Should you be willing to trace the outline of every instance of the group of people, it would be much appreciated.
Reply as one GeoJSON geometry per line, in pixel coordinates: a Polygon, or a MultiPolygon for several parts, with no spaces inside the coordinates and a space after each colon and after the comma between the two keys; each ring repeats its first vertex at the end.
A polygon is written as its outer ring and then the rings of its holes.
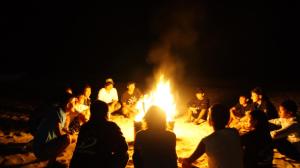
{"type": "Polygon", "coordinates": [[[257,87],[251,90],[251,100],[245,95],[239,95],[239,102],[228,110],[223,107],[219,107],[214,110],[215,105],[209,107],[209,100],[205,92],[201,89],[197,90],[195,97],[188,104],[188,115],[187,122],[193,122],[196,124],[202,123],[205,119],[214,129],[214,133],[203,139],[202,140],[195,151],[189,158],[183,159],[183,164],[187,167],[200,156],[205,152],[208,156],[209,160],[209,167],[241,167],[240,163],[238,159],[242,159],[243,167],[251,168],[260,167],[272,167],[273,155],[273,149],[277,149],[281,153],[289,158],[300,161],[300,123],[297,105],[295,101],[288,99],[281,102],[277,110],[273,104],[263,92],[261,88],[257,87]],[[219,113],[219,116],[215,116],[214,111],[224,111],[219,113]],[[218,127],[214,122],[221,124],[218,127]],[[204,117],[208,112],[208,118],[204,117]],[[239,150],[236,150],[238,146],[239,150]]]}
{"type": "Polygon", "coordinates": [[[135,117],[133,116],[137,114],[137,110],[135,108],[137,101],[143,96],[138,88],[136,88],[135,82],[131,81],[127,83],[127,89],[122,95],[121,100],[121,104],[119,101],[117,89],[114,87],[114,83],[113,79],[109,78],[107,79],[106,79],[104,87],[100,89],[98,95],[97,99],[102,101],[108,104],[109,108],[109,115],[121,109],[121,113],[126,117],[130,118],[135,117]]]}
{"type": "Polygon", "coordinates": [[[125,167],[128,160],[128,155],[127,153],[128,147],[120,129],[114,122],[109,121],[111,114],[120,110],[123,116],[132,118],[137,112],[134,107],[136,103],[142,95],[138,88],[135,88],[135,82],[128,82],[127,86],[127,90],[122,96],[121,103],[119,103],[118,94],[112,79],[108,78],[105,82],[104,87],[99,90],[97,100],[91,101],[91,96],[92,90],[90,85],[87,85],[75,93],[72,88],[68,87],[61,92],[53,102],[48,102],[47,104],[37,108],[29,123],[31,132],[34,137],[32,144],[33,151],[39,160],[49,160],[49,167],[53,167],[57,166],[56,158],[72,143],[76,142],[73,135],[78,133],[77,145],[72,161],[71,167],[81,167],[85,165],[95,166],[95,162],[91,162],[85,163],[80,161],[87,161],[84,159],[93,159],[98,162],[102,158],[101,167],[125,167]],[[119,162],[120,158],[123,161],[119,162]]]}
{"type": "MultiPolygon", "coordinates": [[[[166,128],[166,114],[162,109],[156,106],[151,106],[144,117],[147,128],[136,133],[134,144],[133,162],[135,167],[139,168],[168,167],[177,167],[177,161],[181,161],[182,167],[189,168],[197,158],[206,153],[208,157],[208,164],[210,168],[219,167],[230,168],[254,167],[272,166],[274,148],[293,159],[300,160],[300,126],[297,105],[293,100],[285,100],[279,106],[278,113],[270,101],[265,97],[260,88],[254,88],[251,92],[251,102],[245,95],[241,95],[237,105],[229,109],[223,104],[209,104],[209,100],[203,89],[196,90],[195,98],[188,103],[187,116],[187,122],[198,124],[206,121],[213,128],[214,132],[202,139],[196,149],[189,157],[178,159],[176,152],[176,134],[166,128]]],[[[33,133],[34,137],[33,150],[38,159],[49,160],[49,166],[55,165],[57,156],[64,151],[69,144],[76,142],[72,138],[74,133],[78,135],[77,144],[69,167],[94,167],[98,165],[102,167],[125,167],[129,159],[128,146],[119,126],[109,119],[111,113],[121,110],[124,116],[129,117],[136,114],[134,105],[142,95],[133,82],[128,83],[127,90],[122,96],[120,104],[113,80],[109,78],[105,83],[104,88],[101,88],[95,101],[90,101],[91,87],[87,85],[80,94],[75,94],[70,90],[64,93],[56,103],[47,109],[48,113],[37,122],[33,133]]]]}

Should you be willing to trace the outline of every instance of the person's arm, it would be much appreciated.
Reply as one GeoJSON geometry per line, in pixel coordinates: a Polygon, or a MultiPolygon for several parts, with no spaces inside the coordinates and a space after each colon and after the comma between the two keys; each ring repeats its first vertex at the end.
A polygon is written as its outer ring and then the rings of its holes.
{"type": "Polygon", "coordinates": [[[237,110],[235,106],[231,107],[229,111],[230,111],[230,115],[232,119],[237,119],[237,118],[234,114],[235,111],[237,110]]]}
{"type": "Polygon", "coordinates": [[[201,110],[197,119],[195,120],[198,122],[201,120],[206,113],[207,111],[207,109],[201,109],[201,110]]]}
{"type": "Polygon", "coordinates": [[[113,124],[112,130],[114,130],[114,132],[111,141],[112,139],[112,144],[114,144],[112,150],[114,157],[114,163],[115,167],[121,167],[125,166],[128,160],[128,155],[127,150],[128,152],[128,146],[126,141],[119,127],[114,123],[113,124]]]}
{"type": "Polygon", "coordinates": [[[190,167],[192,163],[205,153],[205,145],[202,140],[198,145],[196,149],[189,158],[184,158],[182,163],[182,167],[184,168],[186,167],[190,167]]]}
{"type": "Polygon", "coordinates": [[[172,148],[173,152],[172,150],[172,155],[171,158],[172,156],[171,161],[173,166],[171,167],[177,167],[177,160],[178,158],[176,152],[176,134],[173,134],[171,144],[172,144],[172,148]]]}
{"type": "Polygon", "coordinates": [[[103,91],[105,90],[101,89],[100,89],[98,93],[98,100],[99,100],[103,101],[104,99],[104,92],[103,91]]]}
{"type": "Polygon", "coordinates": [[[140,153],[139,144],[139,139],[140,139],[137,134],[134,144],[134,151],[132,156],[133,162],[135,168],[140,168],[144,167],[142,165],[142,161],[140,153]]]}
{"type": "Polygon", "coordinates": [[[279,139],[284,138],[291,134],[296,132],[300,132],[300,128],[299,124],[295,123],[290,123],[292,124],[288,126],[279,130],[272,131],[271,134],[273,139],[279,139]]]}
{"type": "Polygon", "coordinates": [[[119,99],[118,98],[118,94],[116,88],[114,88],[113,95],[113,101],[118,101],[119,99]]]}

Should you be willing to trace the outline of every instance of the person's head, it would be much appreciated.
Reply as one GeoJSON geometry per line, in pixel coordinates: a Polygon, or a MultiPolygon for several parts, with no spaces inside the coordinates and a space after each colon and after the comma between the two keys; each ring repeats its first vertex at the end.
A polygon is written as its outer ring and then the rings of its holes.
{"type": "Polygon", "coordinates": [[[131,81],[132,82],[128,82],[127,87],[127,88],[129,92],[133,92],[135,88],[135,83],[131,81]]]}
{"type": "Polygon", "coordinates": [[[107,78],[109,79],[106,79],[105,84],[105,89],[109,91],[113,88],[114,83],[112,79],[111,78],[107,78]]]}
{"type": "Polygon", "coordinates": [[[251,90],[251,98],[254,103],[257,102],[261,101],[263,98],[263,93],[261,88],[259,87],[257,87],[251,90]]]}
{"type": "Polygon", "coordinates": [[[66,112],[75,112],[75,108],[76,102],[77,100],[75,96],[69,93],[65,92],[63,92],[60,96],[59,94],[58,103],[59,107],[63,108],[65,111],[66,112]]]}
{"type": "Polygon", "coordinates": [[[79,95],[77,99],[77,103],[80,104],[84,104],[85,98],[85,96],[83,95],[79,95]]]}
{"type": "Polygon", "coordinates": [[[98,100],[95,100],[91,105],[90,110],[91,114],[90,121],[100,121],[107,120],[108,114],[107,116],[108,112],[108,107],[106,103],[102,101],[98,100]]]}
{"type": "Polygon", "coordinates": [[[196,94],[195,95],[198,100],[203,100],[205,95],[205,93],[203,89],[200,88],[196,90],[196,94]]]}
{"type": "Polygon", "coordinates": [[[278,111],[280,119],[281,118],[288,118],[296,116],[296,115],[298,108],[298,107],[295,101],[291,100],[284,100],[279,106],[279,111],[278,111]]]}
{"type": "Polygon", "coordinates": [[[208,121],[209,125],[210,125],[215,129],[213,130],[217,130],[225,128],[228,123],[230,115],[229,110],[224,105],[220,104],[213,104],[209,109],[208,117],[208,121]]]}
{"type": "Polygon", "coordinates": [[[91,94],[91,86],[87,85],[84,87],[83,94],[86,98],[89,98],[91,94]]]}
{"type": "Polygon", "coordinates": [[[241,95],[239,98],[239,104],[244,105],[242,104],[247,104],[248,103],[248,99],[245,95],[241,95]]]}
{"type": "Polygon", "coordinates": [[[263,111],[259,110],[255,110],[250,112],[250,118],[249,123],[250,127],[256,129],[260,129],[267,128],[268,126],[268,119],[266,115],[263,111]]]}
{"type": "Polygon", "coordinates": [[[148,110],[144,117],[144,119],[147,125],[147,128],[150,129],[165,130],[166,128],[166,123],[167,119],[166,114],[162,109],[157,106],[151,106],[148,110]]]}

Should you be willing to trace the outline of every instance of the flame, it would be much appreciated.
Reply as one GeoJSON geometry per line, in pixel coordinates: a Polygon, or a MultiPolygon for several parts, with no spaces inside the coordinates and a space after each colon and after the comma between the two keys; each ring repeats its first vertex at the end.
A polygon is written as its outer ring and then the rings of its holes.
{"type": "Polygon", "coordinates": [[[135,118],[136,121],[141,121],[143,118],[148,109],[153,105],[155,105],[159,107],[164,110],[167,115],[167,121],[171,121],[173,120],[176,113],[176,105],[172,94],[171,93],[170,81],[165,81],[163,75],[161,75],[159,81],[156,86],[155,90],[151,92],[148,94],[144,95],[142,99],[138,101],[136,107],[139,112],[139,113],[135,118]]]}

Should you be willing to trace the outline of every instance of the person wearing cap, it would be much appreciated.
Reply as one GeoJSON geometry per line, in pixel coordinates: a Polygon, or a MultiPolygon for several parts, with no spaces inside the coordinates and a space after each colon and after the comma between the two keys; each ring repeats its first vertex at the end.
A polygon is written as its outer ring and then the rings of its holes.
{"type": "Polygon", "coordinates": [[[98,93],[98,100],[100,100],[108,104],[109,108],[109,115],[114,112],[119,110],[121,108],[121,104],[118,101],[118,96],[117,89],[113,87],[114,83],[113,80],[110,78],[106,79],[106,80],[104,88],[101,88],[98,93]]]}
{"type": "Polygon", "coordinates": [[[195,95],[195,97],[191,100],[189,101],[188,106],[188,117],[187,122],[193,122],[198,125],[199,124],[205,121],[206,121],[208,109],[209,107],[209,100],[206,95],[203,89],[197,89],[195,95]]]}

